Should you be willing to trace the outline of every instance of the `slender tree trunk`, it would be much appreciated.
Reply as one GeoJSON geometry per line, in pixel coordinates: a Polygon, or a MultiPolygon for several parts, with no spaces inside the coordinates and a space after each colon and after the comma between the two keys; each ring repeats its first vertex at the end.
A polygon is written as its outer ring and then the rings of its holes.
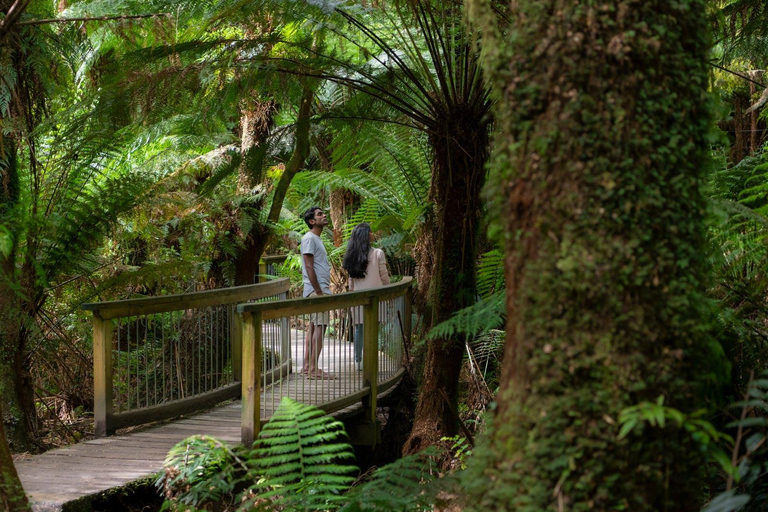
{"type": "Polygon", "coordinates": [[[252,190],[263,182],[264,171],[262,163],[249,157],[252,151],[262,147],[266,142],[274,123],[274,117],[277,111],[276,101],[272,100],[262,101],[258,99],[248,99],[243,107],[240,118],[241,130],[241,149],[242,161],[238,171],[238,193],[243,195],[252,193],[252,190]]]}
{"type": "MultiPolygon", "coordinates": [[[[348,207],[354,203],[354,196],[353,192],[342,188],[332,188],[330,192],[329,201],[330,219],[333,232],[334,247],[340,247],[343,242],[343,233],[346,221],[348,207]]],[[[314,146],[320,160],[321,169],[326,172],[334,172],[332,157],[332,137],[326,134],[324,134],[314,139],[314,146]]]]}
{"type": "MultiPolygon", "coordinates": [[[[284,199],[291,182],[295,175],[303,165],[309,153],[309,131],[311,115],[312,100],[314,96],[314,82],[310,85],[305,85],[299,108],[296,124],[295,146],[292,155],[275,188],[267,219],[268,224],[278,222],[284,199]]],[[[255,226],[246,243],[246,249],[243,255],[248,257],[248,262],[238,263],[236,278],[236,284],[253,284],[253,277],[258,268],[258,263],[273,233],[267,225],[255,226]]]]}
{"type": "MultiPolygon", "coordinates": [[[[430,197],[434,209],[431,215],[434,220],[433,231],[429,233],[434,245],[428,249],[434,251],[433,258],[428,258],[432,267],[429,296],[431,322],[433,326],[450,318],[453,313],[476,302],[476,265],[479,222],[482,212],[480,193],[485,182],[489,122],[486,115],[478,116],[475,112],[460,109],[446,116],[445,122],[438,124],[442,131],[430,133],[430,144],[434,152],[434,159],[430,197]]],[[[452,339],[437,339],[429,341],[414,424],[411,434],[403,449],[404,454],[414,453],[439,442],[441,437],[454,435],[458,428],[458,420],[450,410],[459,410],[456,406],[460,371],[464,352],[464,340],[460,336],[452,339]],[[451,403],[446,403],[445,394],[451,403]]]]}
{"type": "MultiPolygon", "coordinates": [[[[29,297],[34,294],[34,290],[25,289],[24,283],[34,285],[34,275],[30,284],[28,276],[20,281],[18,275],[26,273],[17,269],[19,234],[14,232],[11,243],[0,256],[0,401],[5,412],[0,418],[0,422],[5,424],[9,441],[13,450],[19,452],[33,449],[30,434],[33,430],[34,401],[26,347],[26,332],[23,322],[23,318],[31,318],[25,311],[23,296],[29,297]]],[[[11,137],[2,139],[0,134],[1,145],[0,150],[0,224],[7,213],[17,206],[20,196],[20,182],[18,174],[18,164],[15,140],[11,137]]],[[[10,222],[7,227],[14,227],[10,222]]]]}
{"type": "MultiPolygon", "coordinates": [[[[251,195],[257,187],[264,185],[264,168],[262,159],[254,158],[255,152],[265,144],[274,123],[274,116],[276,112],[276,104],[273,100],[263,101],[251,99],[241,113],[241,125],[242,129],[241,144],[242,161],[238,174],[238,192],[242,195],[251,195]]],[[[268,238],[267,234],[268,228],[260,223],[255,223],[245,237],[244,245],[235,262],[235,285],[253,284],[259,268],[259,260],[264,251],[268,238]]]]}
{"type": "MultiPolygon", "coordinates": [[[[8,443],[3,426],[3,421],[0,421],[0,510],[10,512],[26,512],[31,511],[27,498],[20,481],[14,465],[8,443]]],[[[3,402],[0,400],[0,418],[3,418],[3,402]]]]}
{"type": "Polygon", "coordinates": [[[488,446],[476,451],[465,481],[469,509],[535,511],[700,511],[703,467],[700,447],[686,430],[670,420],[664,428],[648,425],[619,440],[619,415],[624,408],[663,396],[666,404],[687,413],[702,407],[700,392],[722,361],[706,331],[703,296],[708,278],[704,218],[706,203],[701,193],[707,166],[709,115],[707,107],[707,18],[703,0],[615,0],[601,3],[564,0],[520,0],[512,4],[511,26],[499,31],[490,1],[474,0],[470,17],[484,29],[483,44],[488,49],[487,76],[494,85],[499,133],[492,173],[506,226],[507,338],[499,393],[488,446]]]}

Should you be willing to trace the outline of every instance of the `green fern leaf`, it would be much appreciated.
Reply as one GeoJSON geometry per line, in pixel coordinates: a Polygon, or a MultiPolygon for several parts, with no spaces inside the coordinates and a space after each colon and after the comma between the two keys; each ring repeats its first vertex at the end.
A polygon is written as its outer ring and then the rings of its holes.
{"type": "Polygon", "coordinates": [[[269,500],[274,506],[305,510],[325,510],[333,503],[337,502],[353,481],[358,468],[348,463],[354,459],[352,447],[343,441],[346,436],[342,424],[328,416],[318,408],[300,403],[285,397],[274,415],[262,430],[251,454],[251,476],[257,483],[251,488],[260,500],[269,500]]]}
{"type": "Polygon", "coordinates": [[[353,488],[345,497],[346,503],[338,512],[379,511],[409,511],[432,510],[437,489],[429,484],[435,480],[434,472],[430,470],[430,462],[437,452],[434,446],[418,454],[402,458],[376,470],[368,481],[361,485],[353,488]]]}

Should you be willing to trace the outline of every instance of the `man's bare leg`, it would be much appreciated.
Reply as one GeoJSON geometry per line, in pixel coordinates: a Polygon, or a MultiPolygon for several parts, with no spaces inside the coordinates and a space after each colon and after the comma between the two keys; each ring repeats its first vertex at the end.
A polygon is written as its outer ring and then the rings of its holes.
{"type": "Polygon", "coordinates": [[[313,340],[315,333],[320,329],[316,329],[314,322],[309,322],[304,338],[304,352],[303,363],[301,373],[304,374],[309,374],[316,371],[317,365],[313,352],[313,340]]]}
{"type": "Polygon", "coordinates": [[[326,325],[315,325],[312,347],[312,362],[313,370],[310,371],[315,375],[320,375],[322,372],[319,367],[319,359],[323,344],[323,339],[326,328],[326,325]]]}
{"type": "Polygon", "coordinates": [[[316,324],[311,321],[305,335],[304,360],[301,373],[311,377],[323,379],[335,379],[333,375],[324,371],[319,368],[319,359],[323,346],[323,339],[327,326],[322,324],[316,324]]]}

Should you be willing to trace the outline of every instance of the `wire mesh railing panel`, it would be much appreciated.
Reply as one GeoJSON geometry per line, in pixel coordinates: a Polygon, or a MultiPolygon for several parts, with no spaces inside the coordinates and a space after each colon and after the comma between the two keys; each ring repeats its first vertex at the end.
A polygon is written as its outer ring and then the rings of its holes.
{"type": "Polygon", "coordinates": [[[403,366],[404,339],[402,319],[405,313],[405,303],[404,296],[384,300],[379,303],[378,348],[378,383],[383,382],[395,376],[403,366]]]}
{"type": "Polygon", "coordinates": [[[113,321],[113,411],[117,413],[166,404],[181,399],[215,390],[234,382],[234,374],[232,366],[232,345],[234,310],[234,304],[223,304],[204,308],[182,310],[118,318],[113,321]]]}
{"type": "Polygon", "coordinates": [[[362,389],[362,366],[355,363],[354,326],[348,307],[301,315],[292,315],[262,322],[262,358],[261,375],[275,374],[274,368],[287,358],[291,361],[291,373],[280,379],[274,379],[265,386],[261,402],[261,417],[269,417],[277,408],[282,398],[289,397],[300,402],[319,405],[342,398],[362,389]]]}

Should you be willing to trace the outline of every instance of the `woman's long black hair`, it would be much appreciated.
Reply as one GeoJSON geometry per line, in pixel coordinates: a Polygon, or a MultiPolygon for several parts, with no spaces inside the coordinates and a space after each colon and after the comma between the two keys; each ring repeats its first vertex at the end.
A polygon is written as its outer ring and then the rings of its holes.
{"type": "Polygon", "coordinates": [[[368,253],[370,249],[370,235],[371,229],[368,223],[364,222],[357,225],[352,231],[344,257],[342,266],[352,278],[360,279],[365,278],[368,264],[368,253]]]}

